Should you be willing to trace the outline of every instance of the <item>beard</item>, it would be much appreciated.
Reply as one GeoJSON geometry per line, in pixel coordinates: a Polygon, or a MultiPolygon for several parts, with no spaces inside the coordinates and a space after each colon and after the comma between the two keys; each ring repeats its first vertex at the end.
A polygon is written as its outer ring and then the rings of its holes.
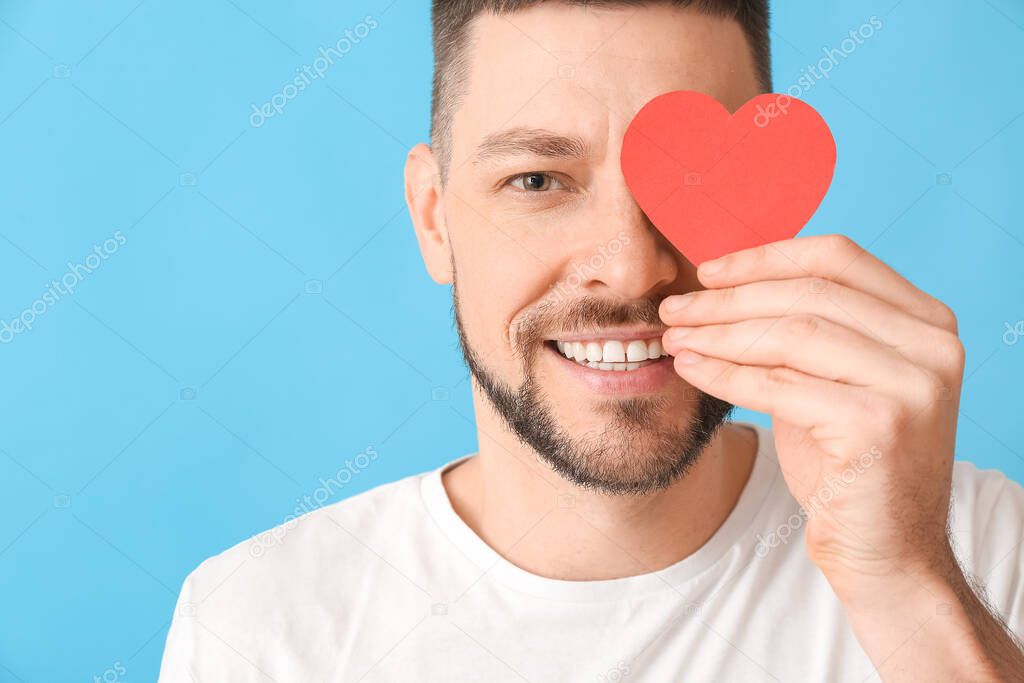
{"type": "Polygon", "coordinates": [[[628,398],[601,402],[596,409],[608,418],[603,430],[583,435],[570,435],[557,419],[551,402],[536,379],[536,357],[544,348],[544,331],[582,331],[600,326],[636,324],[661,325],[657,310],[661,299],[650,299],[624,304],[586,297],[563,306],[555,302],[542,303],[518,324],[512,342],[515,355],[521,360],[524,379],[518,388],[506,384],[486,364],[469,339],[461,318],[457,285],[453,285],[453,305],[456,327],[463,356],[475,381],[511,431],[564,479],[582,488],[617,495],[646,495],[666,488],[689,471],[734,408],[731,404],[691,387],[691,414],[684,424],[679,424],[683,408],[664,396],[628,398]]]}

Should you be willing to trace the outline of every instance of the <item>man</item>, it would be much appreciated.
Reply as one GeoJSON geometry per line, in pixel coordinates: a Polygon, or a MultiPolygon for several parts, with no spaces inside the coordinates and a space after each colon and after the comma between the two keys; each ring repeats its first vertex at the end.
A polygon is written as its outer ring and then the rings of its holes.
{"type": "Polygon", "coordinates": [[[253,557],[245,543],[205,562],[185,582],[164,655],[162,681],[855,681],[1024,680],[1024,659],[1014,637],[1024,625],[1020,564],[1024,493],[1001,475],[952,462],[964,355],[952,312],[848,240],[837,236],[797,238],[692,266],[652,227],[627,190],[618,162],[623,134],[634,113],[653,96],[673,90],[702,90],[732,110],[770,87],[767,10],[765,2],[605,2],[593,5],[531,0],[459,0],[434,2],[435,70],[432,146],[418,145],[409,154],[405,175],[407,201],[426,265],[436,282],[454,285],[457,329],[473,380],[480,453],[314,512],[277,532],[282,541],[253,557]],[[733,404],[769,413],[774,429],[725,422],[733,404]]]}

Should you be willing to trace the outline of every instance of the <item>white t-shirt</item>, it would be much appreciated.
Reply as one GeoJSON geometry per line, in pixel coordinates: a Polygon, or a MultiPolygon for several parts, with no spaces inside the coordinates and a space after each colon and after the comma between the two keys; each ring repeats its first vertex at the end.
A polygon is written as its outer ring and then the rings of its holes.
{"type": "MultiPolygon", "coordinates": [[[[734,510],[710,540],[692,555],[659,572],[614,580],[568,581],[545,578],[511,565],[476,535],[454,512],[441,481],[442,468],[394,482],[318,510],[205,561],[185,581],[167,640],[160,678],[161,683],[373,681],[504,681],[614,683],[621,681],[743,681],[865,681],[874,669],[851,631],[840,603],[805,552],[801,513],[780,475],[770,430],[750,424],[758,431],[759,449],[751,475],[734,510]]],[[[1024,534],[1024,490],[998,472],[960,462],[955,465],[952,527],[963,565],[986,584],[990,601],[1018,635],[1022,633],[1021,539],[1024,534]]]]}

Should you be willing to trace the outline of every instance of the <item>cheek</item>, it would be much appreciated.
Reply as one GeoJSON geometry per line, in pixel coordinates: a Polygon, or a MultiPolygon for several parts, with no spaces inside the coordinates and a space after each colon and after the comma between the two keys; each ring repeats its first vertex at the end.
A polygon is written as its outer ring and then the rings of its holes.
{"type": "Polygon", "coordinates": [[[473,281],[459,270],[458,281],[458,290],[463,326],[476,353],[480,355],[489,366],[493,366],[509,356],[510,347],[507,335],[510,303],[504,295],[488,284],[487,280],[473,281]]]}
{"type": "Polygon", "coordinates": [[[498,227],[477,220],[475,225],[463,229],[453,242],[455,247],[456,283],[458,291],[462,321],[474,349],[492,368],[504,365],[511,369],[518,367],[519,361],[512,356],[509,335],[511,322],[540,301],[550,289],[552,281],[547,267],[535,253],[526,246],[515,241],[498,227]]]}

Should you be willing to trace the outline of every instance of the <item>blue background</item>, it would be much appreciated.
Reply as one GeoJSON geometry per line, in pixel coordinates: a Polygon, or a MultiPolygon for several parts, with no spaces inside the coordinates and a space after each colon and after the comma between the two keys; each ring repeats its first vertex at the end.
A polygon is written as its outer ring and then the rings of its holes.
{"type": "MultiPolygon", "coordinates": [[[[368,446],[381,455],[339,492],[335,500],[441,463],[475,449],[469,388],[451,324],[449,290],[432,285],[424,272],[403,201],[401,170],[408,147],[427,138],[431,64],[428,3],[408,0],[309,1],[292,6],[264,0],[110,0],[104,3],[0,2],[0,151],[4,167],[0,193],[0,319],[10,321],[41,296],[48,283],[120,230],[128,241],[24,332],[0,347],[0,415],[0,681],[90,680],[121,664],[116,680],[154,681],[179,585],[201,560],[284,520],[300,498],[368,446]],[[262,104],[369,14],[379,26],[260,128],[249,125],[253,104],[262,104]]],[[[1024,318],[1024,193],[1020,192],[1024,154],[1024,6],[1015,1],[891,0],[887,2],[778,3],[773,30],[776,91],[795,83],[802,70],[875,15],[883,27],[803,95],[830,121],[840,149],[833,188],[806,233],[844,231],[956,310],[968,355],[957,454],[1024,480],[1019,414],[1024,342],[1004,333],[1024,318]]]]}

